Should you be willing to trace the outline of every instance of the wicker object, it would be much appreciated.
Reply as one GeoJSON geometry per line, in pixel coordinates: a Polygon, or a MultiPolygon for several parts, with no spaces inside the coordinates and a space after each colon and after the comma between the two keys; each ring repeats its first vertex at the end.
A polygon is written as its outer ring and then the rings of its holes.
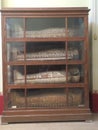
{"type": "MultiPolygon", "coordinates": [[[[79,30],[78,26],[76,29],[76,27],[74,28],[69,28],[67,32],[67,35],[66,34],[66,29],[64,28],[48,28],[40,30],[27,30],[26,32],[26,36],[25,37],[30,38],[48,38],[53,37],[51,38],[65,37],[68,35],[69,36],[71,37],[81,35],[79,36],[83,35],[83,32],[79,30]]],[[[24,37],[24,31],[23,30],[23,29],[18,26],[19,27],[17,27],[14,29],[8,30],[8,37],[15,37],[19,38],[24,37]]]]}
{"type": "MultiPolygon", "coordinates": [[[[13,106],[11,107],[16,106],[16,108],[20,107],[24,107],[26,106],[25,99],[26,99],[27,99],[27,105],[28,107],[39,108],[43,107],[48,108],[56,108],[63,107],[67,105],[67,96],[64,90],[63,89],[61,90],[59,89],[55,90],[55,91],[50,89],[49,91],[49,89],[45,90],[41,89],[43,90],[37,89],[39,90],[32,90],[28,91],[27,96],[27,98],[26,98],[25,97],[23,93],[23,91],[18,92],[14,90],[11,93],[11,104],[9,105],[13,106]]],[[[74,92],[76,91],[72,92],[69,92],[68,97],[68,105],[71,106],[71,105],[74,106],[79,106],[82,102],[82,93],[79,91],[74,92]]]]}
{"type": "MultiPolygon", "coordinates": [[[[70,59],[79,59],[79,52],[77,48],[68,48],[67,56],[66,53],[65,48],[60,48],[59,46],[59,48],[55,46],[51,45],[53,46],[42,46],[41,45],[34,47],[30,47],[29,50],[30,51],[26,53],[26,60],[55,60],[70,59]]],[[[12,56],[11,56],[13,60],[24,60],[24,53],[18,52],[20,51],[16,49],[18,48],[13,48],[11,55],[12,53],[12,56]]]]}

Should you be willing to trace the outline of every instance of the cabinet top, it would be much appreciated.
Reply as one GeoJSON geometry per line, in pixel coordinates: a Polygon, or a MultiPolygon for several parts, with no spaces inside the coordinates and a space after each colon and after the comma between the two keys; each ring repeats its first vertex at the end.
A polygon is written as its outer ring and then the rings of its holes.
{"type": "Polygon", "coordinates": [[[57,7],[53,8],[4,8],[0,10],[2,13],[20,13],[18,12],[23,13],[43,13],[43,12],[47,13],[51,13],[51,12],[55,13],[59,12],[60,13],[68,13],[71,14],[69,13],[76,14],[83,13],[83,14],[87,13],[86,14],[88,13],[90,9],[87,8],[89,7],[69,7],[63,8],[65,7],[61,8],[63,7],[57,7]]]}

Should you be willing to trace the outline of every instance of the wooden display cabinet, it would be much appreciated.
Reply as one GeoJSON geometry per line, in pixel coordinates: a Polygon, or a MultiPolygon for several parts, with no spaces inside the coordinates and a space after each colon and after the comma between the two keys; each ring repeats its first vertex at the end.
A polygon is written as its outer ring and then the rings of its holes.
{"type": "Polygon", "coordinates": [[[89,107],[89,69],[88,62],[89,64],[88,55],[89,50],[88,35],[88,16],[89,8],[31,8],[26,9],[24,8],[20,9],[5,9],[1,10],[2,14],[2,32],[3,38],[2,42],[3,50],[3,78],[4,106],[4,110],[2,116],[2,123],[19,122],[59,121],[82,120],[88,120],[91,115],[89,107]]]}

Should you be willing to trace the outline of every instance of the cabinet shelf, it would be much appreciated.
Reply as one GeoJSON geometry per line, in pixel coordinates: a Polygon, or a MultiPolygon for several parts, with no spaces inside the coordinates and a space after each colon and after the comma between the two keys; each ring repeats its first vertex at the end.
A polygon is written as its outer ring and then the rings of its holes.
{"type": "Polygon", "coordinates": [[[23,89],[27,89],[32,88],[32,89],[43,88],[84,88],[84,86],[85,88],[84,83],[73,83],[75,84],[71,83],[69,83],[63,84],[65,83],[59,84],[61,83],[57,84],[18,84],[20,85],[10,84],[8,85],[8,89],[21,89],[19,88],[23,89]]]}
{"type": "Polygon", "coordinates": [[[23,66],[28,65],[65,65],[63,64],[67,65],[65,64],[69,65],[73,64],[74,65],[83,64],[86,62],[82,61],[77,60],[79,61],[72,61],[60,60],[56,61],[54,60],[50,60],[48,61],[16,61],[8,62],[7,65],[25,65],[23,66]]]}
{"type": "Polygon", "coordinates": [[[7,41],[10,42],[16,41],[16,42],[20,41],[18,42],[26,42],[24,41],[28,42],[32,42],[31,41],[35,42],[39,42],[52,41],[50,42],[55,41],[65,41],[63,42],[68,41],[84,41],[86,37],[73,37],[71,38],[67,37],[65,38],[7,38],[7,41]]]}

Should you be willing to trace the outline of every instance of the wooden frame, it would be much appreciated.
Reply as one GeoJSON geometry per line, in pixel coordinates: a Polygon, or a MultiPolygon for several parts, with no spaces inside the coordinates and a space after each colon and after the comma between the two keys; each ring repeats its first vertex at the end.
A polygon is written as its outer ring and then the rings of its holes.
{"type": "MultiPolygon", "coordinates": [[[[89,9],[85,7],[83,8],[21,8],[13,9],[15,8],[7,9],[3,9],[1,10],[2,14],[2,33],[3,61],[3,78],[4,104],[4,109],[2,117],[2,123],[19,122],[27,122],[58,121],[81,120],[86,120],[90,119],[91,115],[91,113],[89,107],[89,73],[88,75],[89,69],[89,64],[88,55],[89,51],[88,34],[88,15],[89,9]],[[60,19],[62,18],[66,21],[64,21],[66,29],[65,31],[66,35],[62,36],[63,35],[59,36],[58,34],[53,37],[52,36],[48,37],[43,37],[42,35],[39,37],[26,37],[26,19],[34,19],[32,18],[39,19],[41,18],[44,19],[52,18],[50,19],[56,18],[60,19]],[[51,108],[45,107],[39,108],[27,107],[28,106],[27,95],[28,90],[33,91],[37,89],[43,90],[47,88],[51,90],[51,89],[55,91],[57,89],[64,90],[67,95],[67,105],[63,107],[51,108]],[[44,43],[48,45],[48,44],[52,42],[55,43],[59,42],[59,43],[64,45],[65,53],[65,58],[61,58],[56,60],[55,59],[43,60],[36,59],[36,60],[26,60],[27,48],[30,42],[31,44],[36,43],[34,44],[40,43],[40,45],[44,43]],[[50,65],[51,66],[49,71],[52,70],[52,71],[57,70],[63,68],[66,73],[66,81],[68,82],[52,83],[54,82],[48,83],[50,82],[29,83],[27,82],[27,78],[28,78],[27,73],[31,72],[31,71],[29,71],[28,67],[35,68],[38,72],[41,65],[45,68],[50,65]],[[24,22],[23,23],[24,30],[23,36],[18,37],[18,34],[16,38],[16,36],[11,37],[9,33],[8,37],[7,22],[10,18],[15,19],[21,18],[24,22]],[[23,59],[17,60],[8,60],[8,54],[10,54],[10,56],[15,53],[11,53],[8,49],[8,44],[12,47],[11,50],[14,48],[14,42],[16,46],[17,43],[24,43],[24,49],[21,51],[24,51],[24,61],[23,59]],[[70,18],[75,19],[74,21],[79,19],[84,21],[83,26],[84,26],[83,35],[79,32],[70,36],[68,31],[69,25],[68,26],[68,21],[70,18]],[[12,103],[13,98],[11,94],[12,90],[23,90],[24,94],[25,105],[26,107],[20,107],[18,108],[16,104],[11,106],[10,105],[11,101],[12,103]],[[9,76],[11,71],[14,72],[13,69],[18,68],[19,66],[23,67],[24,81],[24,83],[16,83],[13,81],[15,77],[10,80],[9,81],[8,74],[9,76]],[[69,98],[70,92],[72,92],[76,90],[76,94],[78,89],[82,90],[81,93],[83,92],[81,103],[79,102],[78,101],[78,105],[69,105],[69,98]],[[71,45],[75,47],[75,43],[77,46],[78,50],[80,45],[84,48],[79,52],[79,55],[82,55],[81,58],[74,59],[70,59],[70,60],[67,58],[68,54],[68,49],[71,45]],[[79,69],[72,70],[71,67],[73,66],[78,67],[80,70],[78,77],[80,79],[76,81],[78,82],[68,80],[69,71],[69,67],[76,75],[77,70],[79,69]],[[39,66],[39,68],[36,69],[36,66],[39,66]],[[82,54],[80,54],[81,51],[82,54]]],[[[17,75],[16,79],[20,77],[18,76],[17,75]]],[[[76,29],[75,27],[74,31],[75,33],[76,29]]],[[[44,73],[44,77],[45,75],[47,73],[44,73]]],[[[51,30],[49,30],[50,32],[51,34],[51,30]]],[[[32,73],[34,73],[34,71],[32,71],[32,73]]],[[[77,76],[73,78],[75,79],[77,76]]],[[[12,25],[14,24],[13,22],[12,25]]],[[[38,36],[38,31],[37,34],[38,36]]],[[[71,55],[73,54],[72,52],[71,55]]],[[[43,100],[42,98],[41,101],[43,100]]]]}

